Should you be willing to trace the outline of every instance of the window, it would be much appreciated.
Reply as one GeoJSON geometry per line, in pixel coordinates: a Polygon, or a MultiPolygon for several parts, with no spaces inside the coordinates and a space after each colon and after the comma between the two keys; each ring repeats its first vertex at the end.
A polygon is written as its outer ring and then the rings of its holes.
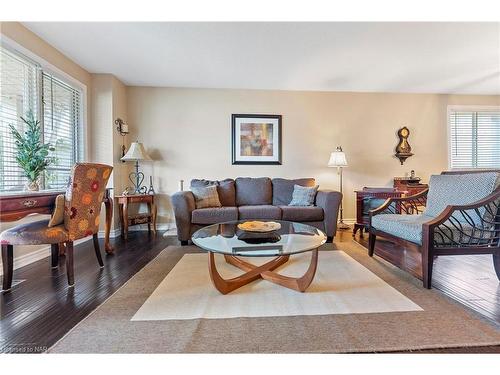
{"type": "Polygon", "coordinates": [[[449,108],[448,114],[449,120],[449,137],[450,167],[453,169],[494,168],[500,168],[500,108],[464,108],[449,108]]]}
{"type": "Polygon", "coordinates": [[[20,133],[24,132],[24,124],[20,117],[25,116],[31,109],[42,125],[43,142],[51,144],[55,149],[50,155],[54,157],[55,162],[48,167],[41,181],[42,189],[62,189],[66,186],[72,165],[83,158],[81,107],[82,98],[81,91],[46,71],[38,64],[26,57],[2,45],[0,49],[0,135],[0,176],[0,191],[16,191],[23,190],[26,180],[21,169],[17,165],[15,158],[16,149],[9,125],[15,126],[20,133]]]}

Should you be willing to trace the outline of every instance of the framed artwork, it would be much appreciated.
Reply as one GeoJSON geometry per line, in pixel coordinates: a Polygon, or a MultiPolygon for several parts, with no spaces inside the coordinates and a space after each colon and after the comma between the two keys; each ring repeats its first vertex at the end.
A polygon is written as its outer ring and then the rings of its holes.
{"type": "Polygon", "coordinates": [[[239,164],[256,165],[260,164],[271,165],[282,165],[282,139],[281,135],[282,127],[282,115],[276,115],[236,114],[232,114],[232,165],[239,164]]]}

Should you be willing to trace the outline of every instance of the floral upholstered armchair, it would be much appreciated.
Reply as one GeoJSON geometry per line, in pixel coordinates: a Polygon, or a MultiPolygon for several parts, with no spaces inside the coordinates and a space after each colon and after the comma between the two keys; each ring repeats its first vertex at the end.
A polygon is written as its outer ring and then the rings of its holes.
{"type": "Polygon", "coordinates": [[[431,176],[429,189],[413,196],[400,198],[390,198],[381,206],[370,212],[369,256],[373,256],[377,236],[383,237],[404,247],[418,251],[421,255],[423,284],[425,288],[431,288],[433,261],[436,256],[470,254],[492,254],[495,271],[500,281],[500,171],[470,171],[468,172],[445,172],[440,175],[431,176]]]}
{"type": "Polygon", "coordinates": [[[90,163],[76,163],[73,168],[71,177],[60,207],[57,207],[57,199],[53,217],[49,220],[41,220],[16,226],[5,231],[0,234],[0,241],[2,250],[3,280],[2,288],[4,292],[10,290],[12,285],[13,263],[13,257],[14,245],[35,245],[50,244],[52,249],[52,267],[58,267],[59,244],[66,244],[66,262],[68,283],[70,286],[74,285],[73,256],[73,241],[92,235],[94,240],[94,248],[99,265],[103,268],[103,262],[100,251],[97,235],[99,227],[100,212],[106,185],[111,174],[113,168],[109,165],[90,163]],[[58,218],[54,216],[59,212],[58,218]]]}

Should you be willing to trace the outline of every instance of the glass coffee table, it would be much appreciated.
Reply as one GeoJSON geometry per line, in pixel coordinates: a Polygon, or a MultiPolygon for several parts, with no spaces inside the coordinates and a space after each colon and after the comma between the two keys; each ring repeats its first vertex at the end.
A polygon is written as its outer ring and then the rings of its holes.
{"type": "Polygon", "coordinates": [[[280,224],[281,228],[276,231],[265,233],[259,233],[243,231],[238,228],[238,224],[249,220],[244,220],[220,223],[208,226],[198,230],[192,236],[193,243],[209,253],[209,274],[214,285],[223,295],[228,293],[258,279],[263,279],[303,293],[310,285],[315,275],[318,261],[318,248],[326,242],[326,236],[321,230],[309,225],[287,221],[269,220],[280,224]],[[310,265],[304,275],[298,278],[281,275],[273,270],[286,263],[291,255],[311,251],[312,253],[310,265]],[[217,270],[214,257],[215,253],[223,254],[226,262],[244,271],[242,275],[229,279],[223,279],[217,270]],[[255,257],[273,257],[273,259],[261,265],[255,265],[244,260],[240,257],[250,258],[255,257]]]}

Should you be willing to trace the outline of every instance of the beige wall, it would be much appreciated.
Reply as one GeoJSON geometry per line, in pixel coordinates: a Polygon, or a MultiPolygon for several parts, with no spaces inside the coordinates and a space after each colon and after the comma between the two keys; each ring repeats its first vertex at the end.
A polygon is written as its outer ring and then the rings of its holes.
{"type": "MultiPolygon", "coordinates": [[[[111,74],[92,74],[92,112],[93,134],[90,146],[90,160],[96,162],[109,164],[114,166],[114,170],[107,187],[113,187],[113,195],[119,195],[127,185],[126,180],[130,165],[120,162],[122,138],[116,130],[114,121],[117,117],[127,121],[126,94],[126,88],[124,84],[111,74]]],[[[117,228],[119,224],[118,208],[115,204],[115,211],[113,217],[113,229],[117,228]]],[[[104,222],[104,212],[102,212],[101,222],[104,222]]]]}
{"type": "Polygon", "coordinates": [[[391,186],[393,176],[403,176],[413,170],[427,182],[430,174],[447,169],[447,132],[446,117],[447,105],[500,105],[500,96],[461,96],[417,94],[353,93],[196,89],[128,87],[128,120],[132,127],[132,138],[142,141],[156,161],[149,164],[143,163],[146,176],[153,174],[156,191],[163,194],[159,210],[160,222],[173,222],[168,196],[177,190],[179,180],[184,179],[186,187],[192,178],[215,179],[240,176],[301,177],[315,177],[322,188],[338,189],[337,170],[326,167],[330,154],[337,145],[342,145],[348,157],[349,167],[344,171],[345,218],[355,218],[354,190],[367,186],[391,186]],[[255,166],[231,165],[231,113],[246,113],[281,114],[283,118],[283,166],[255,166]],[[409,141],[415,155],[402,166],[393,155],[398,140],[396,132],[403,124],[410,128],[411,133],[409,141]]]}

